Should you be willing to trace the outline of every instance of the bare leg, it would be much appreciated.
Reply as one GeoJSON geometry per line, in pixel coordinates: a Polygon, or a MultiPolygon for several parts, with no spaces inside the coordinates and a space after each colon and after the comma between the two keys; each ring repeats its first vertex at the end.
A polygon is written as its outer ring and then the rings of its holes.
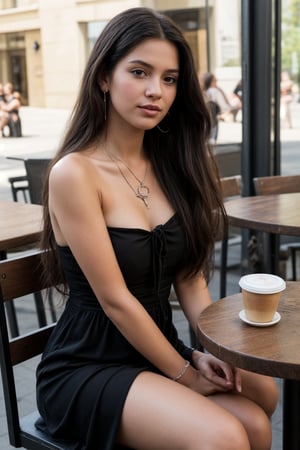
{"type": "Polygon", "coordinates": [[[0,112],[0,131],[2,131],[4,127],[8,124],[9,120],[9,114],[8,114],[5,112],[0,112]]]}
{"type": "MultiPolygon", "coordinates": [[[[118,436],[118,442],[136,449],[149,450],[250,450],[249,441],[245,429],[239,420],[227,411],[208,398],[196,393],[182,385],[162,376],[144,371],[136,379],[132,385],[125,403],[118,436]]],[[[249,400],[243,399],[246,407],[253,403],[249,400]]],[[[233,404],[237,395],[229,395],[233,404]]],[[[242,402],[239,407],[243,407],[242,402]]]]}
{"type": "Polygon", "coordinates": [[[242,393],[234,395],[226,394],[212,396],[211,399],[228,410],[238,418],[244,426],[248,434],[252,449],[259,450],[263,450],[270,449],[272,441],[271,425],[269,419],[275,410],[278,400],[278,388],[273,378],[245,371],[241,371],[242,375],[242,393]]]}
{"type": "Polygon", "coordinates": [[[270,420],[263,409],[251,400],[238,394],[216,394],[216,395],[209,397],[220,406],[221,406],[230,412],[239,419],[246,429],[251,447],[252,450],[270,450],[272,442],[272,433],[270,420]]]}
{"type": "Polygon", "coordinates": [[[245,371],[241,371],[242,373],[242,395],[256,403],[264,410],[268,417],[271,417],[275,410],[278,402],[278,388],[274,379],[270,377],[261,375],[254,373],[245,371]]]}

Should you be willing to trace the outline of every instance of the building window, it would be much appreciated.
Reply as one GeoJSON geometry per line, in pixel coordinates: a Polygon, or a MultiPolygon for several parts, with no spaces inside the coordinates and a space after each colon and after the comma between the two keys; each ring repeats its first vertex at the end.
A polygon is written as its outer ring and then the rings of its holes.
{"type": "Polygon", "coordinates": [[[96,21],[94,22],[89,22],[88,24],[87,31],[88,37],[87,35],[88,41],[88,53],[89,55],[98,37],[104,28],[107,22],[105,21],[96,21]]]}

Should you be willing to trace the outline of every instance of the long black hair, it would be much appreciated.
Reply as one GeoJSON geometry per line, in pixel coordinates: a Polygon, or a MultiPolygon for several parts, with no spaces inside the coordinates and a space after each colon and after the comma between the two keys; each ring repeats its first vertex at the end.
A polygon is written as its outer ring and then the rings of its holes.
{"type": "MultiPolygon", "coordinates": [[[[196,68],[190,48],[181,31],[173,21],[166,16],[151,9],[139,7],[127,10],[114,17],[106,26],[95,43],[84,72],[78,97],[70,119],[69,126],[61,146],[52,162],[51,168],[60,159],[68,153],[82,151],[95,143],[105,128],[105,108],[103,94],[99,86],[99,81],[102,76],[111,74],[119,61],[134,48],[147,39],[158,38],[165,39],[176,47],[179,58],[179,73],[176,96],[170,111],[160,124],[160,128],[169,131],[162,134],[158,127],[145,131],[144,140],[144,148],[165,194],[173,206],[184,227],[188,249],[185,264],[186,276],[192,276],[202,271],[207,281],[211,274],[214,244],[217,234],[225,223],[225,217],[217,169],[209,143],[210,117],[200,87],[196,68]]],[[[44,231],[42,237],[42,249],[56,249],[56,244],[50,220],[48,201],[48,178],[44,190],[44,231]]],[[[57,271],[57,262],[47,258],[46,263],[47,272],[52,277],[57,271]]]]}

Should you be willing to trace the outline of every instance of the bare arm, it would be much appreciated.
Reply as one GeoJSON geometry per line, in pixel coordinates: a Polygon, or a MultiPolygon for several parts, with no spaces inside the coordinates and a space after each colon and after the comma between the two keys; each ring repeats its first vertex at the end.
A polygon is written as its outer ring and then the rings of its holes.
{"type": "Polygon", "coordinates": [[[15,99],[8,103],[4,103],[4,101],[0,108],[4,111],[9,113],[20,108],[20,104],[19,100],[15,99]]]}
{"type": "Polygon", "coordinates": [[[183,311],[188,321],[195,333],[196,333],[197,329],[197,321],[201,313],[207,306],[211,304],[211,299],[210,294],[205,280],[200,273],[199,275],[191,279],[185,279],[180,275],[178,276],[174,287],[179,301],[183,311]]]}
{"type": "MultiPolygon", "coordinates": [[[[204,379],[202,383],[204,387],[208,380],[205,393],[213,392],[220,390],[229,390],[233,389],[239,392],[241,391],[241,376],[238,370],[210,355],[205,355],[201,352],[194,350],[193,355],[194,364],[199,370],[204,379]]],[[[211,297],[205,280],[201,274],[191,279],[184,279],[179,275],[176,281],[175,290],[184,313],[191,327],[197,336],[197,321],[202,311],[211,304],[211,297]]]]}

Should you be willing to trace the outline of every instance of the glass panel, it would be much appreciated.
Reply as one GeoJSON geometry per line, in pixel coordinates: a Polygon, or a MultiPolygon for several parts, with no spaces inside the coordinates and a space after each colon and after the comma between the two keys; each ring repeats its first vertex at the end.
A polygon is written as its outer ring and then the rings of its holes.
{"type": "Polygon", "coordinates": [[[24,34],[18,33],[10,33],[6,35],[6,41],[7,49],[24,49],[25,47],[25,39],[24,34]]]}
{"type": "Polygon", "coordinates": [[[87,44],[88,46],[88,55],[89,55],[91,50],[95,43],[99,35],[105,26],[107,22],[105,21],[97,21],[93,22],[89,22],[87,28],[88,37],[87,35],[88,42],[87,44]]]}
{"type": "Polygon", "coordinates": [[[240,174],[241,147],[242,135],[242,93],[241,70],[241,0],[207,1],[200,22],[206,32],[206,66],[200,67],[199,74],[200,81],[206,93],[215,126],[212,131],[212,141],[215,145],[215,153],[220,168],[221,176],[228,176],[240,174]]]}
{"type": "Polygon", "coordinates": [[[17,51],[13,51],[9,53],[10,73],[11,74],[10,79],[14,86],[14,90],[20,92],[22,96],[24,104],[26,104],[28,99],[27,98],[27,90],[26,67],[26,59],[24,50],[17,51]]]}
{"type": "Polygon", "coordinates": [[[300,72],[300,0],[282,0],[282,28],[281,32],[282,36],[281,49],[282,72],[281,73],[281,103],[280,108],[281,130],[281,158],[282,174],[300,173],[299,164],[294,162],[299,161],[300,135],[300,99],[299,94],[300,72]]]}

